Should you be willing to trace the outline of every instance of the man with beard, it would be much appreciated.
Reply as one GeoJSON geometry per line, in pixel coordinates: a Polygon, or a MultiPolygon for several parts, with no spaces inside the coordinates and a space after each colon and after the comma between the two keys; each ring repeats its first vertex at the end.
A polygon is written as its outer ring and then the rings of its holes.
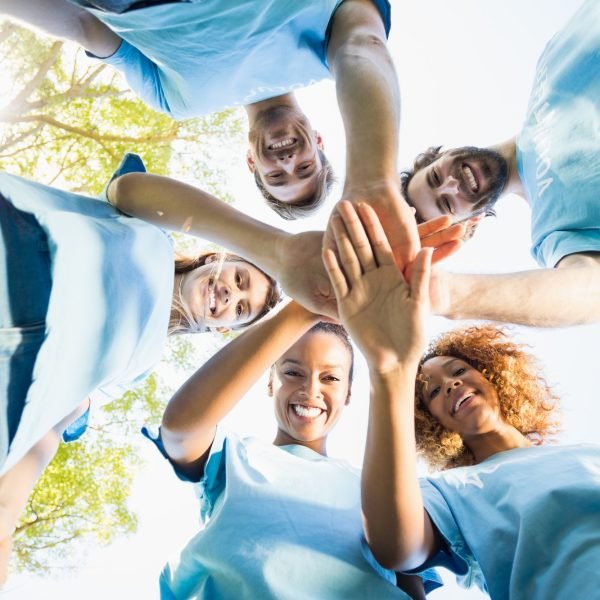
{"type": "Polygon", "coordinates": [[[315,210],[325,198],[334,176],[323,152],[322,137],[312,129],[296,101],[293,90],[326,78],[334,78],[347,138],[347,168],[343,197],[353,201],[366,201],[373,205],[383,222],[399,258],[408,263],[418,248],[418,235],[410,212],[399,194],[396,167],[399,120],[399,93],[395,71],[386,44],[390,23],[389,0],[304,0],[300,3],[277,0],[205,0],[194,2],[156,0],[137,2],[130,0],[73,0],[80,7],[63,0],[0,0],[0,11],[24,20],[54,35],[71,39],[83,45],[93,55],[123,72],[133,90],[151,106],[178,118],[187,118],[238,105],[245,105],[250,123],[248,165],[270,206],[285,218],[297,218],[315,210]]]}
{"type": "Polygon", "coordinates": [[[540,326],[562,326],[600,321],[600,113],[600,5],[593,0],[587,0],[566,26],[550,41],[539,60],[525,124],[517,137],[487,149],[465,147],[442,152],[440,147],[431,148],[416,158],[413,169],[400,174],[403,192],[420,222],[446,213],[469,221],[474,229],[478,220],[493,213],[493,206],[500,194],[514,194],[528,201],[532,211],[532,255],[543,269],[522,273],[479,276],[437,272],[432,284],[434,309],[438,314],[457,319],[481,318],[540,326]]]}

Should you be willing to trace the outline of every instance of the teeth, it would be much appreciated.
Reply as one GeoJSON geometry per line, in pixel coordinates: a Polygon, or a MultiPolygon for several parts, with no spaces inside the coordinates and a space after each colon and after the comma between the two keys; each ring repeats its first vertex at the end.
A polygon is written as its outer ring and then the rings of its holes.
{"type": "Polygon", "coordinates": [[[214,310],[216,309],[216,301],[214,284],[212,282],[210,283],[209,284],[209,297],[208,295],[209,303],[209,310],[213,311],[214,310]]]}
{"type": "Polygon", "coordinates": [[[296,140],[294,139],[296,138],[288,138],[286,139],[276,143],[271,144],[269,148],[273,150],[275,150],[290,146],[294,144],[296,140]]]}
{"type": "Polygon", "coordinates": [[[474,394],[470,394],[466,396],[458,400],[458,401],[455,405],[454,409],[454,413],[457,413],[460,407],[464,402],[472,397],[473,397],[474,394]]]}
{"type": "Polygon", "coordinates": [[[477,182],[472,171],[470,167],[464,164],[463,168],[463,172],[465,175],[467,179],[472,192],[477,192],[478,190],[477,182]]]}
{"type": "Polygon", "coordinates": [[[298,416],[303,417],[315,418],[319,416],[323,412],[320,408],[314,407],[308,407],[295,404],[292,406],[294,411],[298,416]]]}

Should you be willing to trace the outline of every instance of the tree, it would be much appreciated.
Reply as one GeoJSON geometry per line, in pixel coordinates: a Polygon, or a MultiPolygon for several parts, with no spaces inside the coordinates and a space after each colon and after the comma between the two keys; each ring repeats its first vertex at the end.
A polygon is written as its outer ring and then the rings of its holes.
{"type": "MultiPolygon", "coordinates": [[[[239,111],[226,111],[203,118],[177,122],[148,108],[126,86],[119,76],[109,67],[91,60],[70,44],[51,40],[8,22],[0,24],[0,72],[4,85],[0,93],[0,153],[0,168],[51,185],[92,194],[100,192],[125,152],[134,151],[142,155],[150,172],[189,178],[221,198],[229,200],[222,169],[228,166],[223,151],[238,147],[242,156],[242,117],[239,111]]],[[[76,567],[76,558],[90,542],[108,544],[118,536],[135,531],[137,521],[126,502],[139,464],[137,445],[141,424],[158,424],[166,401],[174,391],[155,372],[140,385],[97,412],[87,434],[77,442],[62,446],[37,485],[15,532],[13,558],[17,570],[45,573],[60,562],[61,568],[76,567]]],[[[202,351],[186,336],[177,336],[169,342],[166,361],[158,370],[165,373],[178,369],[187,373],[224,342],[215,338],[203,340],[202,351]]],[[[177,246],[195,245],[179,235],[177,246]]]]}

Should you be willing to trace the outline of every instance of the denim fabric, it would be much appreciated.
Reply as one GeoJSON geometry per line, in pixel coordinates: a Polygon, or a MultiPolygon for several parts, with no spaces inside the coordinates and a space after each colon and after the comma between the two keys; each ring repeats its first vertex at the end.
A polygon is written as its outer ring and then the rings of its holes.
{"type": "Polygon", "coordinates": [[[50,259],[46,235],[32,215],[18,210],[0,194],[0,466],[4,463],[10,443],[14,436],[22,413],[27,392],[31,382],[34,363],[45,336],[45,321],[51,288],[50,259]]]}

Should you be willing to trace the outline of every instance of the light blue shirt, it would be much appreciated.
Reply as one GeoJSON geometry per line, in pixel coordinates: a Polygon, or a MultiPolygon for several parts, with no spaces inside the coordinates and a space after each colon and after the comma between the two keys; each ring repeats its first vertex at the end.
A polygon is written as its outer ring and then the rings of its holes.
{"type": "MultiPolygon", "coordinates": [[[[407,595],[395,586],[395,573],[382,568],[374,559],[363,537],[360,497],[360,471],[341,461],[325,457],[303,446],[295,445],[280,447],[252,438],[241,439],[218,428],[202,480],[196,486],[200,502],[200,513],[203,529],[195,535],[178,557],[166,566],[160,578],[162,599],[277,600],[316,599],[321,600],[361,600],[408,599],[407,595]]],[[[155,443],[164,452],[159,438],[155,443]]]]}
{"type": "Polygon", "coordinates": [[[600,3],[596,0],[587,0],[567,25],[549,42],[539,61],[525,123],[517,139],[517,167],[528,196],[532,212],[532,255],[541,266],[553,267],[564,257],[570,254],[600,250],[600,3]]]}
{"type": "Polygon", "coordinates": [[[174,256],[171,241],[161,229],[140,220],[126,216],[105,202],[38,184],[3,172],[0,176],[0,193],[21,210],[34,214],[47,235],[51,261],[52,287],[46,321],[46,336],[36,359],[32,381],[18,428],[2,471],[6,471],[44,435],[96,390],[93,397],[120,395],[124,386],[146,374],[159,359],[166,340],[174,278],[174,256]]]}
{"type": "MultiPolygon", "coordinates": [[[[195,0],[154,6],[117,14],[88,9],[125,40],[114,55],[104,60],[123,72],[130,86],[147,104],[176,118],[186,118],[206,114],[232,106],[244,105],[280,95],[331,77],[326,58],[330,19],[342,0],[195,0]]],[[[390,9],[388,0],[374,0],[389,31],[390,9]]]]}
{"type": "Polygon", "coordinates": [[[568,446],[543,446],[514,449],[496,454],[478,465],[447,470],[423,480],[421,484],[425,508],[446,542],[449,550],[434,557],[430,564],[448,567],[456,573],[465,586],[477,584],[495,600],[569,600],[598,598],[600,586],[600,446],[588,444],[568,446]]]}

